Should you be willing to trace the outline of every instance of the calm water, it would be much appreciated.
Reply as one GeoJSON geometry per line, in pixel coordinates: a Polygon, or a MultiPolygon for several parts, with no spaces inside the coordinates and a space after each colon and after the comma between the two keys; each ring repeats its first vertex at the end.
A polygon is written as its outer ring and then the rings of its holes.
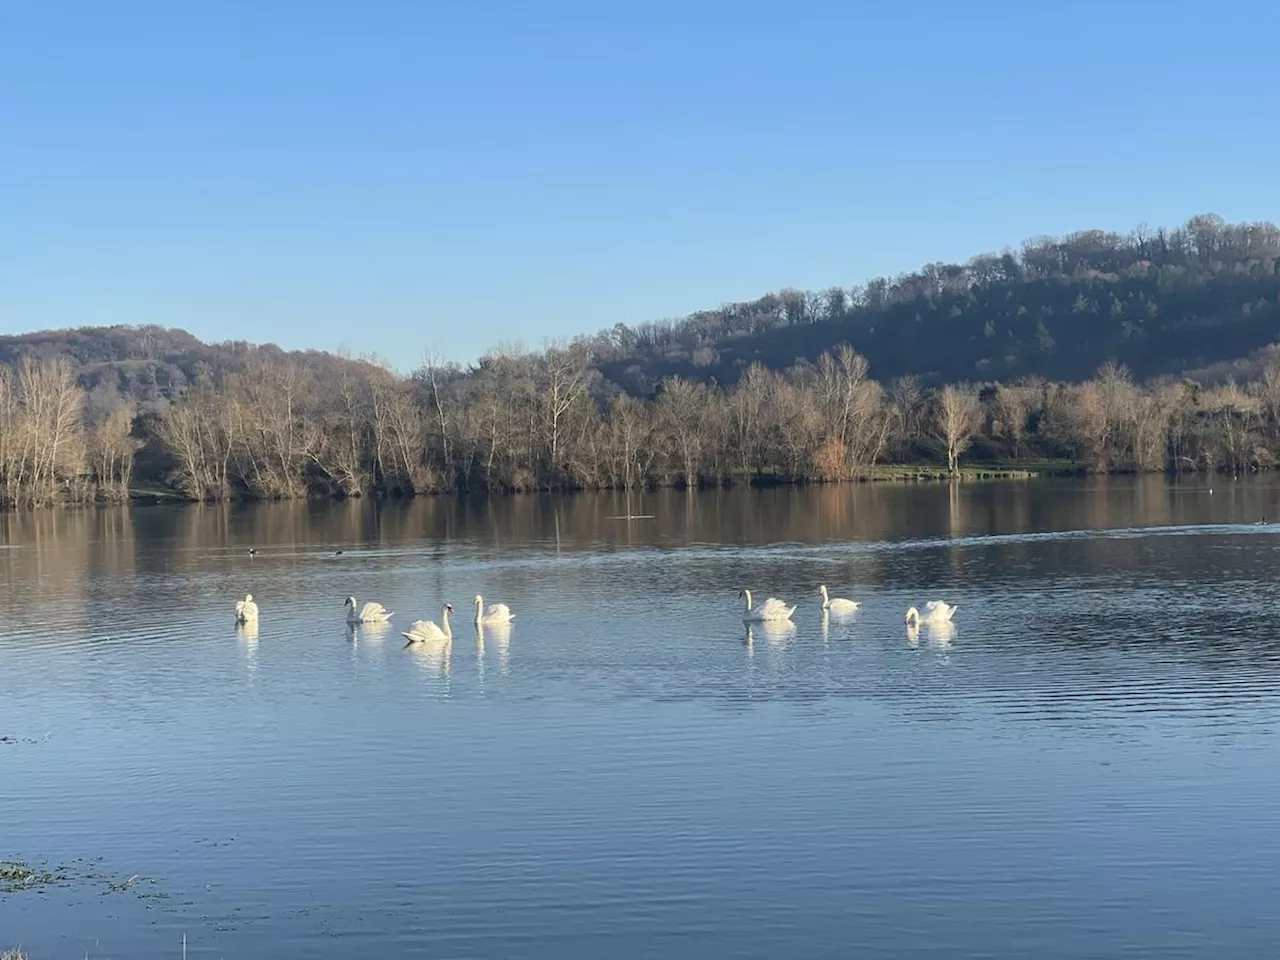
{"type": "Polygon", "coordinates": [[[21,943],[38,958],[179,957],[184,933],[191,957],[676,958],[1261,957],[1280,940],[1280,831],[1275,828],[1280,713],[1279,528],[1251,525],[1262,513],[1280,515],[1280,489],[1260,483],[1169,484],[1155,479],[960,487],[870,487],[601,498],[117,510],[0,516],[0,737],[0,857],[54,865],[91,857],[110,878],[141,877],[123,894],[90,880],[0,900],[0,947],[21,943]],[[744,628],[735,595],[740,585],[801,603],[793,633],[744,628]],[[448,600],[459,608],[451,644],[405,650],[399,631],[448,600]],[[953,635],[906,632],[904,608],[938,597],[960,605],[953,635]],[[517,624],[478,641],[468,615],[475,592],[515,608],[517,624]],[[393,630],[346,629],[341,603],[349,593],[395,610],[393,630]],[[866,604],[852,624],[823,623],[814,593],[819,583],[866,604]],[[232,626],[232,602],[250,590],[262,607],[256,634],[232,626]]]}

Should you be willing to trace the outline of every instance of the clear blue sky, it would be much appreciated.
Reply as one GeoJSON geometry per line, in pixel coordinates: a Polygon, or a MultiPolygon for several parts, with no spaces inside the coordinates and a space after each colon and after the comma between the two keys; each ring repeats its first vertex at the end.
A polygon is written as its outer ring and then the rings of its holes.
{"type": "Polygon", "coordinates": [[[1178,223],[1198,211],[1251,220],[1277,218],[1275,79],[1280,5],[1261,2],[786,2],[446,2],[442,0],[222,0],[218,2],[13,0],[0,6],[0,332],[85,324],[156,323],[186,327],[203,338],[272,340],[284,346],[372,350],[408,369],[428,344],[466,362],[500,339],[542,339],[676,315],[788,286],[815,289],[999,248],[1040,233],[1178,223]]]}

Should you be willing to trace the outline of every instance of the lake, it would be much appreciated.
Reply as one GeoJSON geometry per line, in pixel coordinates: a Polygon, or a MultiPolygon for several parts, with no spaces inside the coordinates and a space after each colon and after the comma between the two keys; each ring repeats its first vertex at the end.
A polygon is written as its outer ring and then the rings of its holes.
{"type": "Polygon", "coordinates": [[[1252,523],[1280,511],[1280,489],[1272,481],[1149,477],[934,486],[871,485],[708,493],[109,509],[0,515],[0,738],[0,855],[66,878],[0,898],[0,948],[22,944],[34,958],[155,957],[194,957],[701,958],[1257,957],[1271,954],[1280,936],[1280,831],[1277,826],[1280,635],[1276,623],[1280,528],[1252,523]],[[798,602],[793,631],[743,626],[739,588],[798,602]],[[406,649],[399,631],[454,603],[454,640],[406,649]],[[906,630],[903,611],[935,598],[959,604],[953,631],[906,630]],[[346,627],[342,603],[349,594],[395,611],[392,629],[346,627]],[[510,603],[517,622],[477,639],[471,599],[510,603]],[[852,622],[823,621],[817,589],[864,602],[852,622]],[[233,603],[248,590],[262,609],[256,631],[233,625],[233,603]]]}

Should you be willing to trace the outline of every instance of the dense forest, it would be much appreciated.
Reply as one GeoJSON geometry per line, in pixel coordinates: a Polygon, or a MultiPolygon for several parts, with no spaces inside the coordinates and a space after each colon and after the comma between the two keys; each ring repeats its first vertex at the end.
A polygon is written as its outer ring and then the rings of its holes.
{"type": "Polygon", "coordinates": [[[1203,215],[1174,230],[1081,233],[1027,242],[1019,253],[978,256],[963,265],[931,264],[915,274],[816,293],[788,291],[670,322],[612,329],[540,351],[494,350],[468,369],[431,360],[406,377],[375,360],[238,343],[206,344],[180,330],[126,327],[56,331],[0,338],[0,500],[10,506],[172,494],[192,499],[270,498],[773,482],[826,482],[871,477],[886,464],[932,463],[955,474],[965,463],[1067,465],[1100,471],[1267,470],[1280,454],[1280,347],[1280,232],[1273,224],[1231,224],[1203,215]]]}

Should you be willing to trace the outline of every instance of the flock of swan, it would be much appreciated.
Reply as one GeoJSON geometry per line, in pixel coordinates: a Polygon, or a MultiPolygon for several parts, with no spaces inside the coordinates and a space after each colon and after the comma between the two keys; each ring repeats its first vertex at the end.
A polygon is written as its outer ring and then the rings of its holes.
{"type": "MultiPolygon", "coordinates": [[[[451,639],[453,635],[448,617],[455,609],[447,603],[442,607],[440,624],[427,620],[416,621],[402,634],[410,644],[451,639]]],[[[360,606],[355,596],[348,596],[344,602],[347,623],[351,625],[388,623],[393,615],[381,603],[370,601],[360,606]]],[[[482,595],[476,595],[473,600],[476,610],[475,623],[481,626],[507,624],[514,620],[514,615],[506,604],[500,603],[485,606],[482,595]]],[[[235,605],[235,621],[239,625],[257,624],[259,617],[259,609],[251,594],[246,594],[243,600],[237,601],[235,605]]]]}
{"type": "MultiPolygon", "coordinates": [[[[744,604],[743,619],[746,623],[772,623],[789,622],[797,607],[772,596],[758,606],[754,606],[751,591],[743,588],[738,595],[744,604]]],[[[447,603],[441,608],[440,623],[428,620],[418,620],[403,635],[409,644],[448,640],[453,637],[449,617],[454,611],[453,605],[447,603]]],[[[922,626],[940,627],[951,623],[958,607],[940,600],[926,602],[922,612],[913,605],[906,611],[905,622],[910,629],[922,626]]],[[[370,601],[361,606],[353,595],[344,601],[347,621],[350,625],[388,623],[393,615],[381,603],[370,601]]],[[[479,626],[509,624],[515,619],[511,609],[504,603],[485,605],[483,597],[478,594],[474,597],[475,614],[474,623],[479,626]]],[[[819,588],[824,616],[849,617],[861,610],[861,603],[847,599],[830,597],[827,587],[823,584],[819,588]]],[[[259,616],[258,607],[250,593],[235,604],[236,624],[256,624],[259,616]]]]}
{"type": "MultiPolygon", "coordinates": [[[[754,606],[751,591],[744,589],[738,595],[744,602],[744,621],[750,623],[763,623],[789,621],[797,607],[779,599],[771,597],[758,606],[754,606]]],[[[925,604],[923,613],[913,605],[905,614],[905,621],[908,626],[934,626],[951,623],[958,607],[941,600],[933,600],[925,604]]],[[[861,610],[861,603],[847,599],[830,597],[827,586],[821,585],[818,592],[822,599],[822,612],[838,617],[849,616],[861,610]]]]}

